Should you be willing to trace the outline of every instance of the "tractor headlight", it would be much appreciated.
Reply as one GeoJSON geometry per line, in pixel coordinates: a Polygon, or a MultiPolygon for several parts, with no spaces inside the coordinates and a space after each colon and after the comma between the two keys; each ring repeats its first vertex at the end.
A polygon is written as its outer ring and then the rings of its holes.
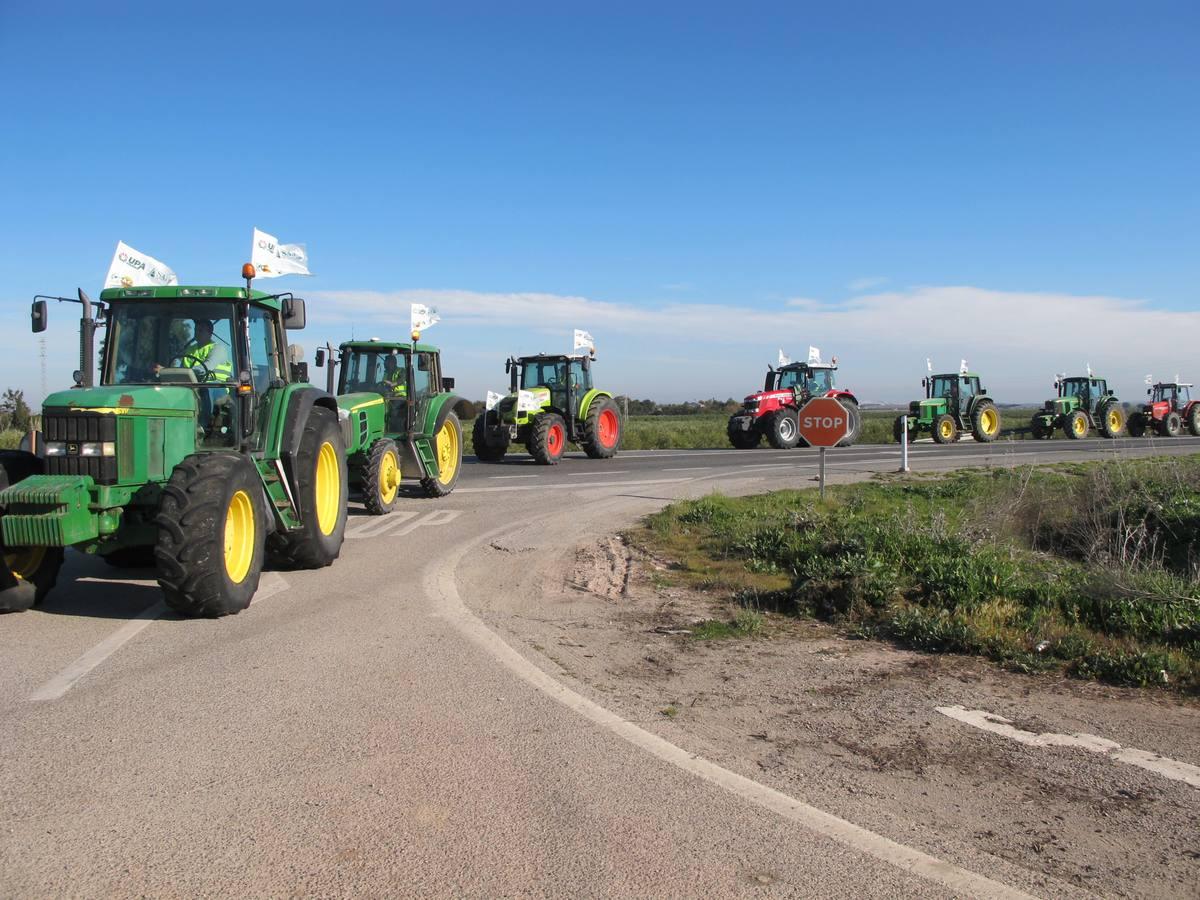
{"type": "Polygon", "coordinates": [[[111,457],[115,456],[115,442],[85,442],[80,445],[80,455],[84,457],[111,457]]]}
{"type": "Polygon", "coordinates": [[[65,442],[48,442],[44,444],[45,455],[50,456],[64,456],[66,453],[66,446],[65,442]]]}

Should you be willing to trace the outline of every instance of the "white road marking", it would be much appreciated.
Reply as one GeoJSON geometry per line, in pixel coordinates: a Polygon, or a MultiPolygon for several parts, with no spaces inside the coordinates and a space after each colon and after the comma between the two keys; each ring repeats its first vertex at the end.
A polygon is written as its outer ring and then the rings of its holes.
{"type": "Polygon", "coordinates": [[[386,532],[414,518],[419,514],[416,510],[398,510],[386,515],[369,517],[362,523],[346,529],[345,540],[373,537],[386,532]]]}
{"type": "Polygon", "coordinates": [[[466,553],[512,530],[509,525],[463,543],[425,570],[424,583],[426,593],[440,608],[435,614],[452,623],[462,634],[526,682],[582,716],[659,759],[791,821],[832,838],[856,850],[961,893],[988,898],[1029,898],[1021,891],[896,842],[720,766],[670,742],[567,688],[518,653],[464,605],[457,589],[455,574],[466,553]]]}
{"type": "MultiPolygon", "coordinates": [[[[33,702],[55,700],[66,694],[78,681],[96,668],[148,626],[168,612],[165,602],[159,601],[145,609],[135,617],[85,653],[30,695],[28,701],[33,702]]],[[[288,589],[290,584],[279,574],[274,572],[265,574],[251,602],[261,602],[288,589]]]]}
{"type": "Polygon", "coordinates": [[[526,475],[512,475],[488,476],[490,480],[521,479],[534,478],[541,477],[536,474],[528,474],[526,475]]]}
{"type": "Polygon", "coordinates": [[[679,468],[666,468],[662,470],[665,472],[675,472],[698,471],[709,471],[714,467],[681,467],[679,468]]]}
{"type": "Polygon", "coordinates": [[[557,483],[541,485],[502,486],[471,488],[457,488],[455,494],[544,490],[578,490],[590,488],[603,488],[672,483],[682,483],[693,479],[685,477],[671,478],[632,480],[608,482],[600,481],[557,483]]]}
{"type": "Polygon", "coordinates": [[[1200,767],[1170,759],[1147,751],[1123,747],[1116,742],[1086,733],[1068,734],[1046,733],[1038,734],[1013,727],[1009,719],[980,710],[968,710],[960,706],[937,707],[939,713],[979,729],[1006,737],[1025,745],[1039,747],[1064,747],[1098,753],[1120,762],[1140,767],[1172,780],[1181,781],[1200,788],[1200,767]]]}

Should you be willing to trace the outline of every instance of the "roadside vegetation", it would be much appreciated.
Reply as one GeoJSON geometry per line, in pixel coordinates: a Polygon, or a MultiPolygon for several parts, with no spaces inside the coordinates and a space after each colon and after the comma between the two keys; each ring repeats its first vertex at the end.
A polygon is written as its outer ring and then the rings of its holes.
{"type": "MultiPolygon", "coordinates": [[[[744,610],[765,610],[831,621],[852,636],[885,639],[916,650],[980,655],[1022,672],[1054,670],[1123,685],[1167,685],[1191,692],[1200,691],[1200,456],[1067,465],[1044,469],[971,470],[942,477],[892,477],[880,482],[833,487],[823,503],[813,491],[784,491],[738,499],[719,495],[677,503],[648,518],[633,538],[654,555],[672,561],[668,577],[693,586],[729,592],[744,610]]],[[[721,628],[715,623],[703,637],[736,636],[737,619],[721,628]]]]}

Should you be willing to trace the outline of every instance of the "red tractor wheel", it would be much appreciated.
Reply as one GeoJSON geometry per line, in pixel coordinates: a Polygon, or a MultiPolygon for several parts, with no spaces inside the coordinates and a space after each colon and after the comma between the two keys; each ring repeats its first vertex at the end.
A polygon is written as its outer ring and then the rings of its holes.
{"type": "Polygon", "coordinates": [[[547,413],[540,416],[531,427],[528,451],[538,462],[547,465],[555,465],[562,459],[566,443],[566,432],[564,420],[557,413],[547,413]]]}
{"type": "Polygon", "coordinates": [[[1159,423],[1159,435],[1165,437],[1177,437],[1181,433],[1182,427],[1181,418],[1177,412],[1171,411],[1165,415],[1159,423]]]}
{"type": "Polygon", "coordinates": [[[590,458],[610,458],[617,453],[622,434],[622,423],[615,402],[606,396],[597,396],[589,407],[587,416],[583,424],[580,444],[590,458]]]}

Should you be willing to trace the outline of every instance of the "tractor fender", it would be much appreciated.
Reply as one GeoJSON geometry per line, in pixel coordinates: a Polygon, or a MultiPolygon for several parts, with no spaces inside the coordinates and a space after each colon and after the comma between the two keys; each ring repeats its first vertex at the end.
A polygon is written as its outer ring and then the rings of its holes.
{"type": "Polygon", "coordinates": [[[610,392],[593,388],[585,394],[580,403],[579,410],[579,421],[585,421],[593,401],[598,397],[606,397],[610,399],[614,399],[610,392]]]}
{"type": "Polygon", "coordinates": [[[448,393],[435,396],[428,409],[425,423],[426,427],[422,429],[423,433],[433,436],[437,434],[444,424],[450,412],[455,412],[461,421],[470,418],[465,414],[470,411],[468,402],[457,395],[448,393]]]}
{"type": "Polygon", "coordinates": [[[284,458],[290,463],[296,456],[310,412],[315,405],[328,409],[337,417],[338,409],[336,397],[320,389],[302,386],[297,390],[293,391],[289,397],[278,449],[280,457],[284,458]]]}
{"type": "Polygon", "coordinates": [[[825,396],[840,400],[847,400],[857,405],[859,405],[857,398],[852,391],[835,389],[826,393],[825,396]]]}
{"type": "Polygon", "coordinates": [[[45,473],[45,462],[43,458],[31,452],[23,450],[0,450],[0,489],[15,485],[31,475],[45,473]]]}

